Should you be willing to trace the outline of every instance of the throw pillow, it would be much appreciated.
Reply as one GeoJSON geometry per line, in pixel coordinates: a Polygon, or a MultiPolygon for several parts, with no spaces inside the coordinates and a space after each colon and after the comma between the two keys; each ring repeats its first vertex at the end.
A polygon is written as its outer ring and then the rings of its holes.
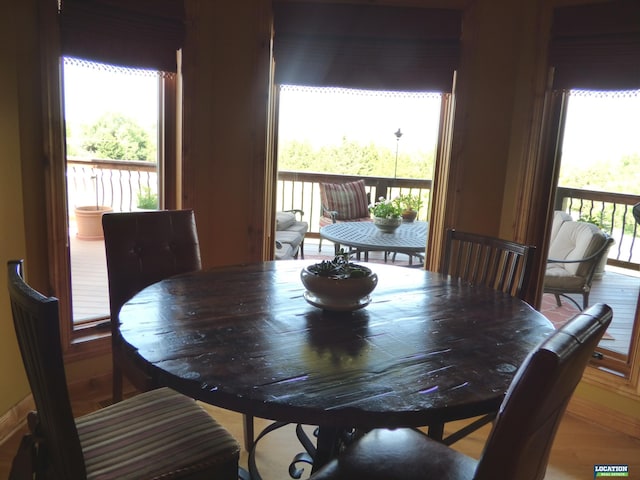
{"type": "Polygon", "coordinates": [[[332,184],[328,183],[320,184],[321,188],[321,200],[324,207],[329,210],[337,212],[336,220],[347,220],[365,217],[369,217],[369,209],[368,200],[364,180],[357,181],[340,184],[332,184]]]}

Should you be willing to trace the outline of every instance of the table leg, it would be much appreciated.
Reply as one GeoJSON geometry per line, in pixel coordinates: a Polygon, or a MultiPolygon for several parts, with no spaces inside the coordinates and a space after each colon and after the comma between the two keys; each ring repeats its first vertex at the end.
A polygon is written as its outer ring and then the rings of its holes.
{"type": "Polygon", "coordinates": [[[244,413],[243,418],[244,440],[245,451],[250,452],[253,447],[254,441],[254,424],[253,417],[244,413]]]}
{"type": "Polygon", "coordinates": [[[318,431],[316,454],[313,462],[312,473],[318,470],[332,459],[336,457],[339,452],[341,435],[344,430],[343,428],[331,427],[325,427],[319,426],[318,431]]]}
{"type": "Polygon", "coordinates": [[[439,442],[441,442],[443,438],[444,430],[444,424],[442,423],[436,423],[438,424],[433,424],[429,425],[428,430],[428,437],[439,442]]]}

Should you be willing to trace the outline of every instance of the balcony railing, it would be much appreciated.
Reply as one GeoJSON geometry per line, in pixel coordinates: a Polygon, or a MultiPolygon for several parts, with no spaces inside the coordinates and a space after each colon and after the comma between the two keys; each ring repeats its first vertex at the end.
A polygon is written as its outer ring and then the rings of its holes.
{"type": "Polygon", "coordinates": [[[122,160],[103,160],[95,159],[89,160],[67,159],[67,177],[70,215],[73,213],[73,208],[79,206],[92,206],[99,205],[111,207],[115,211],[132,211],[136,208],[138,194],[149,188],[152,193],[157,193],[157,164],[149,162],[122,160]]]}
{"type": "Polygon", "coordinates": [[[589,221],[596,224],[614,238],[616,242],[610,250],[607,264],[637,271],[640,267],[640,229],[632,214],[632,206],[640,202],[640,195],[623,194],[561,187],[557,187],[555,209],[566,211],[576,220],[589,221]]]}
{"type": "Polygon", "coordinates": [[[341,183],[363,179],[371,202],[381,197],[388,198],[393,198],[401,193],[406,194],[419,195],[423,203],[418,216],[418,220],[426,220],[429,209],[430,193],[432,181],[416,179],[363,176],[356,176],[316,173],[285,171],[279,171],[278,176],[278,184],[276,200],[276,206],[277,210],[300,209],[305,212],[305,220],[309,222],[310,229],[307,235],[313,238],[319,237],[319,220],[322,212],[319,187],[319,183],[341,183]]]}
{"type": "MultiPolygon", "coordinates": [[[[83,160],[69,159],[67,172],[70,210],[75,206],[99,204],[109,206],[115,211],[130,211],[135,209],[137,194],[148,188],[155,193],[157,188],[157,168],[155,164],[147,162],[115,160],[83,160]]],[[[640,196],[561,187],[557,188],[555,209],[569,212],[575,219],[596,222],[615,239],[616,243],[609,253],[608,264],[636,270],[640,267],[640,228],[631,214],[632,206],[640,201],[640,196]]],[[[372,201],[380,197],[392,198],[401,193],[419,195],[424,202],[419,214],[419,220],[425,220],[430,207],[431,180],[364,176],[355,176],[305,172],[279,171],[278,176],[276,206],[277,210],[300,209],[305,212],[305,220],[309,222],[309,237],[319,237],[319,220],[321,213],[319,183],[337,183],[364,179],[367,191],[372,201]]]]}

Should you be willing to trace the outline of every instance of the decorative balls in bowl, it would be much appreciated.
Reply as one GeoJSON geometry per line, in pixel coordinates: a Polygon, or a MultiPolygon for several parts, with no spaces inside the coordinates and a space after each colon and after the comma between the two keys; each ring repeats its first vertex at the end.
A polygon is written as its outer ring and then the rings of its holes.
{"type": "Polygon", "coordinates": [[[375,289],[378,279],[377,274],[367,267],[356,263],[350,262],[348,254],[342,251],[333,259],[310,265],[302,269],[300,274],[301,280],[306,290],[304,297],[311,304],[322,309],[332,311],[350,311],[365,307],[370,303],[369,294],[375,289]]]}

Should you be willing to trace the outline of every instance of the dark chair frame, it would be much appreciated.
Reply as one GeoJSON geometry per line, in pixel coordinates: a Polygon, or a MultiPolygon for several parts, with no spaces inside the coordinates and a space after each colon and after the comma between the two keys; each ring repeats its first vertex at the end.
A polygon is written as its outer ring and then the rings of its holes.
{"type": "MultiPolygon", "coordinates": [[[[158,386],[156,380],[150,377],[137,358],[133,357],[123,344],[119,329],[118,314],[125,302],[147,286],[174,275],[201,270],[202,266],[194,210],[169,210],[111,213],[102,216],[108,276],[111,325],[112,360],[113,366],[113,402],[121,401],[123,397],[123,376],[124,374],[138,391],[146,391],[158,386]]],[[[243,418],[244,424],[245,448],[249,451],[253,445],[254,431],[253,417],[246,414],[243,418]]]]}
{"type": "Polygon", "coordinates": [[[173,275],[201,270],[201,260],[194,214],[192,210],[165,210],[115,213],[104,214],[102,219],[107,267],[111,324],[111,333],[113,372],[113,402],[121,401],[123,397],[123,374],[129,379],[136,389],[144,391],[157,387],[154,379],[150,378],[138,363],[123,346],[119,328],[118,314],[125,302],[147,286],[173,275]]]}
{"type": "Polygon", "coordinates": [[[488,236],[448,229],[446,233],[445,248],[440,267],[440,273],[453,276],[471,284],[484,286],[507,293],[517,298],[524,299],[529,284],[535,251],[535,246],[526,245],[515,242],[488,236]]]}
{"type": "Polygon", "coordinates": [[[413,429],[373,430],[354,442],[337,458],[311,476],[311,480],[338,480],[352,478],[367,478],[371,480],[409,480],[429,478],[455,480],[544,480],[554,438],[568,404],[596,347],[612,320],[613,312],[607,304],[597,304],[579,314],[552,334],[530,353],[517,372],[507,392],[479,461],[429,438],[421,432],[413,429]]]}
{"type": "Polygon", "coordinates": [[[587,269],[587,273],[583,278],[582,284],[577,288],[573,289],[566,287],[558,288],[545,285],[543,288],[544,293],[550,293],[554,295],[558,307],[562,306],[560,296],[570,301],[580,310],[586,309],[589,303],[589,299],[593,278],[597,267],[600,263],[615,241],[612,237],[605,233],[605,241],[599,249],[590,256],[573,260],[547,259],[547,264],[558,263],[584,263],[588,265],[587,269]],[[582,306],[573,298],[568,294],[578,294],[582,295],[582,306]]]}
{"type": "MultiPolygon", "coordinates": [[[[486,286],[524,300],[532,273],[535,247],[501,239],[453,229],[447,229],[446,236],[444,254],[441,262],[440,273],[452,276],[470,284],[486,286]]],[[[439,424],[429,426],[429,436],[440,440],[448,446],[454,443],[494,420],[497,412],[493,412],[479,418],[443,439],[445,425],[439,424]]]]}
{"type": "MultiPolygon", "coordinates": [[[[7,263],[8,287],[15,331],[37,412],[31,412],[28,416],[29,433],[24,436],[12,465],[9,480],[44,479],[68,479],[81,480],[87,477],[84,447],[95,447],[101,439],[92,429],[104,426],[118,434],[105,433],[108,445],[122,434],[126,445],[133,440],[138,441],[143,456],[155,447],[143,430],[137,430],[138,426],[127,417],[127,405],[141,405],[147,399],[132,399],[122,403],[123,409],[96,412],[76,421],[73,414],[66,379],[59,328],[59,303],[57,298],[45,296],[32,288],[23,279],[23,260],[12,260],[7,263]]],[[[242,473],[238,467],[239,449],[237,442],[193,401],[167,389],[152,392],[153,398],[160,400],[163,408],[170,407],[189,415],[194,413],[198,416],[195,421],[211,420],[202,433],[211,436],[208,447],[199,457],[197,465],[186,464],[165,465],[167,478],[197,479],[202,478],[236,478],[242,473]]],[[[185,426],[183,420],[177,419],[161,424],[169,436],[174,432],[180,432],[185,426]]],[[[148,408],[139,410],[141,422],[163,414],[153,410],[153,402],[148,408]]],[[[157,433],[150,431],[151,437],[157,437],[157,433]]],[[[178,457],[175,462],[182,462],[184,458],[178,457]]]]}

